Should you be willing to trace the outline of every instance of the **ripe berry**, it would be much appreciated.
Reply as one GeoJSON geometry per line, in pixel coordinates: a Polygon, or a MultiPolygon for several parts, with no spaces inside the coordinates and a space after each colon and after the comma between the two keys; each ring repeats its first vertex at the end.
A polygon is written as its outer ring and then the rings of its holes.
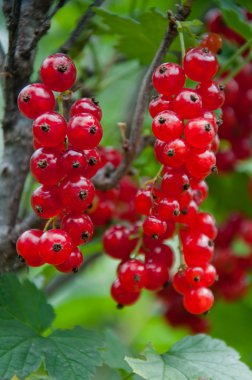
{"type": "Polygon", "coordinates": [[[61,163],[62,161],[62,166],[64,169],[65,174],[69,176],[78,175],[85,175],[85,174],[87,167],[87,163],[84,155],[82,151],[72,148],[67,149],[62,156],[61,163]]]}
{"type": "Polygon", "coordinates": [[[217,73],[218,69],[218,62],[215,55],[207,48],[193,48],[188,50],[185,56],[184,61],[184,66],[185,74],[191,79],[195,81],[201,82],[205,82],[212,79],[213,76],[217,73]]]}
{"type": "Polygon", "coordinates": [[[142,215],[149,215],[150,210],[152,206],[152,194],[150,190],[139,190],[136,195],[135,198],[135,206],[136,212],[142,215]]]}
{"type": "Polygon", "coordinates": [[[190,184],[188,176],[181,171],[176,171],[172,172],[166,172],[163,177],[161,184],[161,189],[165,196],[170,197],[177,197],[181,196],[182,193],[190,187],[190,184]]]}
{"type": "Polygon", "coordinates": [[[223,104],[225,100],[224,86],[215,82],[211,81],[207,82],[204,82],[199,84],[196,88],[200,95],[205,109],[211,111],[215,110],[221,107],[223,104]]]}
{"type": "Polygon", "coordinates": [[[207,148],[212,142],[214,138],[215,134],[214,129],[211,123],[205,119],[203,118],[195,118],[197,119],[192,119],[187,122],[185,126],[185,136],[187,143],[193,147],[198,148],[207,148]]]}
{"type": "Polygon", "coordinates": [[[179,294],[183,294],[187,292],[190,288],[189,284],[185,276],[185,270],[179,269],[178,272],[176,272],[173,278],[173,282],[172,283],[174,288],[179,294]]]}
{"type": "Polygon", "coordinates": [[[189,266],[194,266],[203,265],[210,261],[211,260],[213,256],[214,246],[212,240],[211,240],[205,235],[201,233],[196,233],[198,234],[188,236],[183,243],[183,250],[186,263],[189,266]]]}
{"type": "Polygon", "coordinates": [[[34,267],[36,267],[44,264],[44,261],[40,256],[38,252],[38,246],[39,240],[41,236],[43,233],[43,231],[35,229],[31,229],[31,230],[26,231],[20,235],[17,241],[16,246],[17,251],[18,255],[22,257],[25,261],[27,265],[34,267]]]}
{"type": "Polygon", "coordinates": [[[167,283],[169,279],[169,275],[167,267],[164,263],[159,260],[156,261],[152,260],[148,261],[147,259],[145,266],[146,273],[146,277],[145,288],[152,291],[156,291],[160,289],[167,283]]]}
{"type": "Polygon", "coordinates": [[[130,292],[125,289],[122,285],[119,279],[117,279],[112,283],[111,290],[111,295],[114,300],[118,303],[118,307],[125,306],[123,305],[128,306],[134,304],[140,297],[141,292],[130,292]]]}
{"type": "Polygon", "coordinates": [[[58,189],[55,185],[55,187],[47,187],[43,185],[41,185],[32,193],[31,198],[31,204],[34,211],[39,217],[46,219],[56,216],[61,212],[62,206],[61,202],[60,201],[58,189]]]}
{"type": "Polygon", "coordinates": [[[101,126],[98,120],[92,115],[86,113],[82,113],[76,115],[71,118],[68,124],[67,133],[69,140],[70,144],[77,148],[82,149],[93,149],[98,145],[101,140],[103,134],[101,126]]]}
{"type": "Polygon", "coordinates": [[[70,89],[73,85],[75,81],[76,77],[76,69],[75,65],[71,59],[65,55],[60,53],[56,53],[47,57],[43,62],[40,69],[40,74],[42,82],[49,87],[52,91],[63,92],[70,89]]]}
{"type": "Polygon", "coordinates": [[[157,204],[155,208],[158,215],[158,216],[161,220],[168,221],[173,218],[175,218],[179,215],[180,211],[180,207],[178,201],[174,199],[164,198],[157,203],[157,204]]]}
{"type": "Polygon", "coordinates": [[[196,180],[198,181],[191,181],[191,186],[193,193],[193,200],[199,205],[205,200],[208,194],[208,186],[206,182],[204,181],[200,181],[196,180]]]}
{"type": "Polygon", "coordinates": [[[55,185],[62,179],[64,175],[63,173],[63,169],[61,165],[61,156],[59,152],[55,149],[51,148],[38,148],[33,154],[30,161],[30,168],[33,175],[36,180],[40,183],[44,185],[51,186],[55,185]]]}
{"type": "Polygon", "coordinates": [[[197,215],[198,211],[198,205],[192,199],[186,207],[180,210],[180,214],[177,219],[178,222],[180,223],[184,223],[190,225],[192,224],[195,219],[197,215]]]}
{"type": "Polygon", "coordinates": [[[153,118],[158,114],[163,111],[167,111],[170,110],[170,100],[166,99],[163,95],[161,95],[153,98],[149,104],[149,112],[152,118],[153,118]]]}
{"type": "Polygon", "coordinates": [[[202,279],[202,282],[204,286],[209,287],[213,285],[217,279],[217,275],[216,270],[214,266],[210,264],[207,264],[202,267],[204,272],[202,279]]]}
{"type": "Polygon", "coordinates": [[[33,123],[33,136],[41,146],[46,147],[55,147],[63,143],[66,135],[66,131],[67,127],[65,120],[61,115],[55,112],[48,112],[44,113],[35,119],[33,123]]]}
{"type": "Polygon", "coordinates": [[[186,268],[185,272],[185,276],[186,280],[190,286],[191,285],[194,288],[202,286],[202,280],[204,276],[204,272],[203,268],[196,266],[194,267],[190,267],[186,268]]]}
{"type": "Polygon", "coordinates": [[[103,243],[104,249],[108,255],[114,258],[123,260],[127,259],[136,246],[138,239],[130,237],[135,232],[126,227],[120,225],[116,225],[107,229],[103,237],[103,243]]]}
{"type": "Polygon", "coordinates": [[[212,306],[214,301],[214,297],[212,291],[204,287],[201,287],[197,289],[192,289],[185,293],[183,303],[184,301],[184,306],[187,311],[193,314],[202,314],[208,311],[212,306]]]}
{"type": "Polygon", "coordinates": [[[211,172],[215,172],[217,171],[216,164],[216,158],[214,153],[208,150],[204,151],[206,152],[199,153],[195,152],[191,152],[189,161],[187,159],[186,165],[188,170],[191,175],[197,178],[203,179],[207,177],[211,172]]]}
{"type": "Polygon", "coordinates": [[[99,152],[98,149],[92,149],[88,150],[84,150],[84,155],[87,165],[86,171],[85,172],[85,176],[88,178],[92,178],[97,172],[101,167],[101,157],[99,152]]]}
{"type": "Polygon", "coordinates": [[[90,241],[92,237],[94,231],[94,227],[92,222],[89,216],[84,214],[75,213],[71,213],[66,215],[62,218],[61,229],[65,231],[70,235],[74,245],[78,246],[79,245],[84,244],[90,241]]]}
{"type": "Polygon", "coordinates": [[[102,111],[100,107],[98,102],[93,98],[81,98],[76,101],[72,106],[70,110],[70,113],[71,117],[81,113],[87,113],[92,115],[99,121],[101,120],[102,116],[102,111]]]}
{"type": "Polygon", "coordinates": [[[183,123],[175,113],[171,111],[163,111],[154,118],[152,125],[152,129],[154,136],[162,141],[168,142],[181,136],[183,131],[183,123]]]}
{"type": "Polygon", "coordinates": [[[34,83],[27,86],[22,89],[18,96],[18,105],[20,112],[24,114],[27,117],[31,119],[35,119],[42,114],[46,112],[52,112],[55,106],[55,99],[53,94],[50,89],[43,84],[38,83],[34,83]]]}
{"type": "Polygon", "coordinates": [[[102,167],[106,165],[106,163],[110,163],[111,164],[116,168],[119,166],[122,160],[122,156],[120,152],[116,149],[113,147],[108,146],[106,147],[100,147],[98,148],[101,156],[101,165],[102,167]]]}
{"type": "Polygon", "coordinates": [[[146,262],[150,263],[153,262],[159,262],[168,268],[171,268],[173,264],[174,260],[174,253],[172,249],[167,245],[166,244],[158,243],[155,241],[156,246],[155,244],[152,249],[146,249],[145,252],[146,262]]]}
{"type": "MultiPolygon", "coordinates": [[[[184,164],[186,160],[189,153],[189,149],[184,140],[180,139],[176,139],[168,143],[164,143],[162,147],[162,152],[160,152],[160,157],[159,161],[163,164],[167,166],[174,167],[174,168],[179,167],[184,164]]],[[[154,149],[156,148],[156,143],[154,149]]],[[[159,141],[161,140],[156,140],[159,141]]]]}
{"type": "Polygon", "coordinates": [[[200,231],[204,234],[208,236],[210,240],[215,240],[218,231],[216,226],[216,222],[214,218],[211,214],[203,212],[201,212],[197,214],[197,215],[194,222],[193,221],[194,227],[194,228],[200,231]]]}
{"type": "Polygon", "coordinates": [[[95,195],[95,190],[94,186],[90,180],[82,176],[76,176],[64,179],[60,185],[60,194],[63,206],[65,207],[67,211],[72,211],[81,212],[85,211],[92,202],[95,195]]]}
{"type": "Polygon", "coordinates": [[[185,81],[185,77],[184,70],[178,65],[174,63],[164,63],[158,67],[154,72],[152,78],[154,88],[161,94],[169,97],[170,96],[176,94],[181,90],[184,85],[185,81]]]}
{"type": "Polygon", "coordinates": [[[145,285],[146,280],[146,276],[145,265],[141,261],[134,259],[120,263],[118,270],[118,277],[122,285],[127,291],[132,292],[139,292],[145,285]]]}
{"type": "Polygon", "coordinates": [[[42,259],[47,263],[55,265],[61,264],[66,261],[69,256],[73,250],[73,244],[71,239],[67,232],[59,229],[51,229],[51,230],[44,232],[40,239],[38,247],[39,253],[42,259]]]}
{"type": "Polygon", "coordinates": [[[182,119],[189,119],[199,117],[202,115],[202,101],[201,97],[196,91],[189,89],[183,89],[173,100],[171,106],[172,110],[182,119]]]}
{"type": "Polygon", "coordinates": [[[166,223],[163,221],[154,216],[149,216],[144,220],[143,225],[143,230],[144,234],[148,236],[152,236],[153,239],[158,239],[158,237],[164,234],[166,230],[166,223]]]}
{"type": "Polygon", "coordinates": [[[66,273],[74,272],[74,273],[78,272],[79,269],[83,263],[83,256],[79,248],[75,247],[73,250],[65,261],[61,264],[55,266],[57,270],[61,272],[66,273]]]}

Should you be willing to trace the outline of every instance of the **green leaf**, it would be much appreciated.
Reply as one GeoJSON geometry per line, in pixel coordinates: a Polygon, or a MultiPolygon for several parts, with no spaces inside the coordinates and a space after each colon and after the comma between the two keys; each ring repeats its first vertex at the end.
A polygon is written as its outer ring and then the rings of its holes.
{"type": "Polygon", "coordinates": [[[216,0],[219,5],[221,12],[226,23],[229,27],[235,31],[240,35],[246,39],[246,40],[252,37],[252,25],[246,20],[244,15],[241,10],[241,8],[236,5],[234,1],[230,0],[216,0]]]}
{"type": "Polygon", "coordinates": [[[107,330],[104,335],[105,335],[105,349],[102,354],[105,365],[106,363],[110,368],[119,369],[123,369],[128,372],[130,372],[130,368],[124,359],[126,355],[127,356],[131,355],[130,350],[125,346],[123,344],[119,338],[114,334],[112,330],[107,330]]]}
{"type": "Polygon", "coordinates": [[[153,348],[149,347],[145,350],[144,354],[145,360],[130,358],[125,358],[135,373],[148,380],[195,380],[199,379],[210,380],[238,380],[236,379],[248,380],[252,380],[252,373],[246,365],[240,362],[240,356],[236,351],[229,347],[222,341],[215,339],[203,334],[199,334],[192,337],[187,337],[177,342],[167,353],[160,355],[155,352],[153,348]]]}
{"type": "Polygon", "coordinates": [[[102,364],[102,359],[99,351],[102,347],[102,341],[94,332],[85,330],[79,327],[75,327],[73,330],[57,330],[46,339],[44,339],[44,344],[43,351],[45,358],[45,365],[49,375],[58,380],[88,380],[92,378],[96,371],[96,368],[102,364]]]}
{"type": "Polygon", "coordinates": [[[241,6],[245,8],[250,12],[252,12],[252,4],[251,0],[238,0],[237,3],[241,6]]]}
{"type": "Polygon", "coordinates": [[[42,332],[49,327],[54,317],[54,313],[53,309],[46,301],[44,293],[38,290],[35,285],[28,281],[24,281],[21,285],[20,283],[14,274],[5,274],[0,277],[0,308],[3,308],[11,314],[13,318],[17,319],[38,332],[42,332]]]}

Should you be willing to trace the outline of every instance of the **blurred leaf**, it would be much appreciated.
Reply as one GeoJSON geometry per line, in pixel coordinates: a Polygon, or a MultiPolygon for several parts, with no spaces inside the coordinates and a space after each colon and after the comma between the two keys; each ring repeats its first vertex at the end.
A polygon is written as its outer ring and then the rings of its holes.
{"type": "Polygon", "coordinates": [[[104,334],[105,338],[105,349],[102,353],[102,356],[105,364],[107,364],[110,368],[119,369],[124,369],[125,371],[130,372],[131,370],[130,368],[124,359],[127,356],[131,355],[131,353],[129,349],[124,345],[115,333],[111,330],[106,330],[104,334]]]}
{"type": "Polygon", "coordinates": [[[251,0],[237,0],[237,3],[241,6],[243,7],[250,12],[252,12],[252,4],[251,0]]]}
{"type": "Polygon", "coordinates": [[[248,39],[252,37],[252,25],[245,18],[244,14],[241,10],[236,4],[233,0],[216,0],[219,5],[221,12],[226,23],[229,27],[235,31],[240,35],[246,39],[248,39]]]}
{"type": "Polygon", "coordinates": [[[126,360],[132,368],[134,372],[148,380],[192,380],[200,378],[204,378],[204,380],[235,380],[239,378],[246,380],[252,380],[252,373],[246,365],[240,362],[240,356],[236,351],[229,347],[222,341],[215,339],[203,334],[199,334],[192,337],[186,337],[175,344],[167,353],[160,355],[154,351],[152,347],[147,347],[144,353],[145,360],[141,359],[126,358],[126,360]]]}
{"type": "Polygon", "coordinates": [[[185,28],[189,29],[193,27],[200,27],[204,24],[203,23],[201,20],[195,19],[194,20],[186,21],[181,21],[180,24],[185,28]]]}

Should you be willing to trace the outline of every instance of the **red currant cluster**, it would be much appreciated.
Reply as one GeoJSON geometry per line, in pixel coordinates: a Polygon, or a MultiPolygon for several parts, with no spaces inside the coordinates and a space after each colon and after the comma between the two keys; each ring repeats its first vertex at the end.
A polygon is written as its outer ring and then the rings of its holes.
{"type": "Polygon", "coordinates": [[[39,266],[45,263],[55,265],[58,270],[62,272],[77,271],[83,261],[82,253],[77,246],[87,243],[92,238],[94,226],[86,212],[92,203],[95,193],[95,188],[90,179],[99,169],[101,160],[100,153],[96,148],[100,141],[103,133],[100,122],[102,115],[101,109],[95,100],[84,98],[77,100],[70,109],[70,118],[68,122],[60,113],[54,112],[55,104],[55,97],[53,91],[60,92],[58,96],[59,104],[59,109],[64,96],[69,96],[76,77],[76,69],[74,64],[68,56],[61,54],[55,54],[46,58],[42,64],[40,71],[42,83],[31,84],[22,89],[18,97],[18,105],[21,112],[29,118],[33,119],[33,131],[35,151],[30,159],[30,169],[35,179],[41,184],[33,193],[31,197],[31,204],[34,211],[40,218],[49,219],[43,231],[34,229],[24,232],[17,241],[17,252],[29,266],[39,266]],[[52,224],[52,229],[48,229],[52,224]]]}
{"type": "Polygon", "coordinates": [[[161,94],[150,102],[149,110],[153,120],[152,129],[156,139],[154,150],[157,159],[162,165],[160,172],[153,180],[147,182],[143,190],[139,190],[135,199],[135,208],[138,213],[145,216],[145,220],[140,224],[129,227],[117,225],[107,230],[103,238],[104,248],[108,255],[121,260],[117,272],[118,277],[112,285],[111,292],[112,296],[119,305],[130,305],[138,300],[142,289],[157,291],[167,284],[174,259],[173,250],[164,242],[174,234],[176,228],[180,232],[183,254],[182,264],[173,281],[174,288],[184,295],[184,306],[192,314],[201,314],[210,309],[213,303],[213,293],[207,288],[215,283],[216,275],[215,268],[209,264],[213,255],[213,242],[217,234],[214,218],[209,214],[198,211],[199,206],[207,196],[207,186],[204,180],[210,173],[216,171],[215,151],[218,125],[218,121],[213,111],[222,106],[224,99],[223,88],[212,80],[218,69],[218,63],[214,54],[207,47],[190,49],[187,53],[182,67],[173,63],[165,63],[158,67],[153,74],[153,86],[161,94]],[[194,81],[200,82],[195,89],[183,88],[187,77],[194,81]]]}

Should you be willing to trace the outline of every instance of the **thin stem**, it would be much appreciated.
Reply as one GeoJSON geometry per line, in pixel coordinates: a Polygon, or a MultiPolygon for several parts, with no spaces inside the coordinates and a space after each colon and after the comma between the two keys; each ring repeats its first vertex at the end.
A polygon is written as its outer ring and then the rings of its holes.
{"type": "Polygon", "coordinates": [[[182,61],[184,60],[185,52],[185,44],[183,32],[183,28],[180,22],[178,21],[176,21],[178,33],[180,41],[181,51],[181,55],[182,61]]]}
{"type": "Polygon", "coordinates": [[[252,60],[252,52],[250,52],[250,53],[246,58],[246,59],[241,60],[237,66],[227,75],[222,82],[223,84],[227,84],[230,80],[236,76],[244,66],[252,60]]]}
{"type": "Polygon", "coordinates": [[[219,72],[219,76],[220,76],[226,71],[227,71],[231,63],[233,63],[237,58],[241,58],[240,57],[244,51],[248,49],[252,44],[252,38],[251,38],[237,50],[236,51],[228,60],[222,67],[219,72]]]}
{"type": "Polygon", "coordinates": [[[57,98],[58,106],[58,113],[63,116],[64,115],[63,102],[63,95],[64,94],[60,93],[57,98]]]}
{"type": "Polygon", "coordinates": [[[51,224],[54,223],[54,219],[56,218],[52,217],[54,218],[50,218],[45,225],[45,226],[43,230],[44,232],[48,230],[51,224]]]}

